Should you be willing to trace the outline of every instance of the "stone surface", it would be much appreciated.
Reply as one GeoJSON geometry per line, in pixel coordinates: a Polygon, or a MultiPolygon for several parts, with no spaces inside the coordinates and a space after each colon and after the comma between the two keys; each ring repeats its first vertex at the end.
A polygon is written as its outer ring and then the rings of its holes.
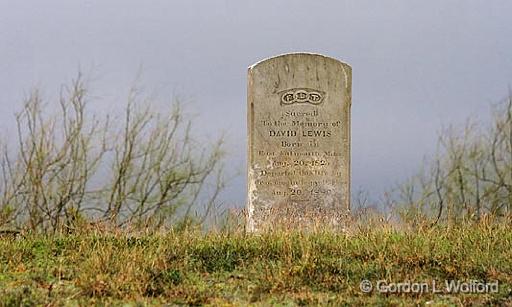
{"type": "Polygon", "coordinates": [[[298,228],[340,226],[349,209],[350,203],[350,119],[351,97],[351,66],[334,59],[317,54],[295,53],[274,57],[260,62],[250,67],[248,73],[248,209],[247,230],[252,232],[273,228],[298,228]]]}

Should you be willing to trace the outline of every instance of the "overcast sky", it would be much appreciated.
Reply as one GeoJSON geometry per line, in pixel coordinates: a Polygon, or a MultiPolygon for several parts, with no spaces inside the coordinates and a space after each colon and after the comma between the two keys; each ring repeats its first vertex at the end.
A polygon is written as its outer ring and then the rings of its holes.
{"type": "MultiPolygon", "coordinates": [[[[0,126],[5,132],[14,126],[13,113],[20,108],[22,98],[34,87],[40,87],[48,98],[57,95],[61,84],[68,82],[80,69],[93,75],[92,90],[97,97],[92,104],[99,110],[113,110],[122,103],[139,70],[146,89],[156,92],[165,104],[174,95],[179,95],[200,118],[195,124],[197,136],[216,136],[226,131],[231,166],[243,172],[246,161],[246,67],[262,59],[287,52],[304,51],[324,54],[349,63],[353,69],[352,136],[352,189],[364,188],[375,195],[415,172],[425,155],[434,151],[438,133],[442,126],[462,124],[467,117],[475,116],[487,121],[491,104],[504,99],[512,82],[512,1],[366,1],[362,0],[344,1],[213,0],[109,1],[104,0],[16,1],[0,0],[0,126]]],[[[229,204],[243,204],[245,200],[245,175],[238,177],[223,197],[229,204]]]]}

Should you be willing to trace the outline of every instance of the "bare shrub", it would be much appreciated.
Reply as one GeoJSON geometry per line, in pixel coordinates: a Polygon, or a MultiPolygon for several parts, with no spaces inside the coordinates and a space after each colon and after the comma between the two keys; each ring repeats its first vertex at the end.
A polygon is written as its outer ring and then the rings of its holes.
{"type": "Polygon", "coordinates": [[[222,173],[222,137],[208,145],[198,142],[191,135],[192,122],[184,114],[177,100],[166,114],[161,114],[139,105],[149,103],[133,91],[129,95],[122,124],[106,118],[89,117],[87,88],[83,78],[79,75],[70,88],[64,88],[60,96],[60,113],[48,115],[39,92],[35,91],[26,99],[22,111],[16,115],[18,144],[15,151],[4,147],[0,161],[1,170],[0,179],[0,224],[16,223],[31,230],[54,231],[64,228],[72,229],[81,223],[96,222],[107,223],[111,225],[153,228],[169,225],[179,217],[189,216],[197,209],[204,214],[208,214],[224,184],[222,173]],[[210,194],[205,196],[204,190],[207,185],[213,186],[210,194]],[[198,208],[200,201],[204,208],[198,208]]]}
{"type": "Polygon", "coordinates": [[[426,163],[424,169],[408,181],[397,188],[394,193],[396,203],[395,208],[403,220],[410,222],[433,219],[434,223],[441,221],[456,222],[462,220],[480,220],[484,215],[503,216],[510,215],[512,211],[512,94],[508,99],[497,105],[494,111],[492,125],[485,130],[473,122],[468,122],[463,130],[447,129],[439,138],[439,150],[435,157],[426,163]]]}

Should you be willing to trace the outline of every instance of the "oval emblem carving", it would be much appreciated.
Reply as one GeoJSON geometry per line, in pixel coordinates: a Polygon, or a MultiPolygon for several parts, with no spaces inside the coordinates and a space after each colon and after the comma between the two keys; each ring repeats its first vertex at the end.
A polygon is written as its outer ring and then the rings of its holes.
{"type": "Polygon", "coordinates": [[[321,104],[324,100],[325,94],[324,92],[312,89],[302,88],[297,88],[295,89],[291,89],[279,92],[279,94],[281,97],[281,105],[291,105],[296,103],[299,104],[305,104],[305,103],[313,105],[317,105],[321,104]]]}

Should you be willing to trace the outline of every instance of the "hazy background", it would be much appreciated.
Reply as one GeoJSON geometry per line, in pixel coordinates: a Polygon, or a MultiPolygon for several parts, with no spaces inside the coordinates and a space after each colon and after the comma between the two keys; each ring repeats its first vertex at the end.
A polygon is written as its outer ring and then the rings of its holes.
{"type": "Polygon", "coordinates": [[[226,132],[230,171],[241,172],[223,196],[224,203],[243,205],[245,201],[246,125],[246,68],[260,59],[287,52],[302,51],[321,53],[348,62],[353,68],[352,149],[352,167],[353,190],[366,189],[376,197],[385,189],[414,173],[425,155],[434,152],[438,133],[442,126],[463,124],[468,115],[487,120],[491,105],[507,96],[512,80],[512,1],[338,1],[217,0],[149,1],[69,1],[0,1],[0,125],[2,137],[8,137],[14,130],[14,112],[20,109],[22,98],[34,87],[40,87],[48,99],[57,97],[62,84],[69,82],[80,69],[90,77],[94,98],[90,106],[100,112],[115,112],[125,103],[128,90],[141,70],[140,84],[149,92],[157,93],[163,107],[176,94],[186,102],[188,111],[197,115],[195,134],[204,137],[214,137],[226,132]]]}

